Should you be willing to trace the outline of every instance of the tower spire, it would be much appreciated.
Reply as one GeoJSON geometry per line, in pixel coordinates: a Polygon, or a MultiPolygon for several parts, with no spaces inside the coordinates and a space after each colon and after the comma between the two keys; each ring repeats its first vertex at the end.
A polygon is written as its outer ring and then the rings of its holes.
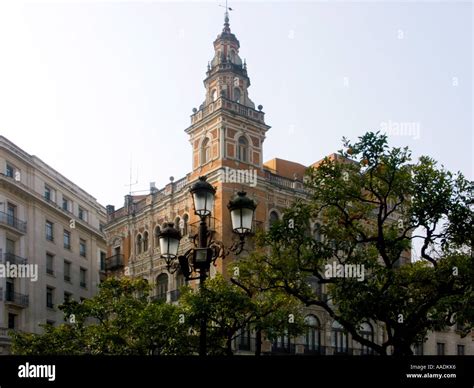
{"type": "Polygon", "coordinates": [[[223,32],[229,33],[231,32],[230,28],[229,19],[229,11],[232,11],[232,8],[228,7],[228,0],[226,0],[225,11],[224,25],[223,32]]]}

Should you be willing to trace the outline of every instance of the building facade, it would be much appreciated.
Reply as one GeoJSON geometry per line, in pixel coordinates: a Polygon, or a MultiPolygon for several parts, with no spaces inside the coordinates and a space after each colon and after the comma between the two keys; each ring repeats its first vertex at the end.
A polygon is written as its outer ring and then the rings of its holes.
{"type": "Polygon", "coordinates": [[[41,333],[42,329],[39,324],[60,324],[63,320],[63,314],[57,307],[66,299],[71,298],[78,301],[95,295],[100,281],[100,268],[104,266],[106,254],[106,245],[102,229],[106,222],[106,211],[93,197],[35,156],[30,155],[5,138],[0,135],[0,354],[8,354],[10,342],[9,330],[19,330],[27,332],[41,333]]]}
{"type": "MultiPolygon", "coordinates": [[[[198,109],[194,107],[190,125],[185,131],[189,136],[192,155],[192,170],[184,177],[176,181],[172,180],[161,190],[151,187],[149,194],[140,196],[126,195],[123,207],[117,210],[112,206],[107,207],[107,224],[105,228],[108,250],[106,263],[107,271],[118,276],[125,275],[147,279],[154,287],[154,297],[173,302],[179,298],[179,287],[184,284],[184,278],[179,272],[173,275],[168,274],[164,260],[160,258],[158,234],[167,222],[173,222],[184,237],[181,241],[180,250],[185,253],[191,246],[191,236],[196,234],[199,219],[194,214],[189,188],[201,176],[205,175],[210,183],[217,189],[215,208],[210,220],[210,227],[214,239],[221,241],[229,248],[234,241],[227,203],[242,188],[257,204],[254,229],[267,228],[274,221],[279,219],[284,209],[290,206],[295,200],[308,198],[303,185],[303,177],[307,166],[277,158],[263,163],[263,146],[269,127],[266,123],[262,105],[255,106],[249,94],[250,81],[246,63],[239,56],[240,43],[232,32],[227,14],[223,29],[214,42],[214,55],[208,66],[204,81],[205,99],[198,109]]],[[[320,307],[311,307],[307,313],[308,332],[299,339],[284,337],[273,343],[265,342],[263,352],[335,354],[340,353],[361,354],[370,353],[367,349],[351,339],[337,322],[332,321],[320,307]]],[[[242,333],[235,345],[237,351],[252,352],[255,346],[250,333],[242,333]]],[[[385,333],[379,328],[368,323],[362,329],[365,336],[382,340],[385,333]]],[[[218,262],[215,268],[211,267],[211,277],[216,271],[226,274],[233,261],[232,256],[218,262]]],[[[252,240],[246,242],[247,249],[252,250],[252,240]]],[[[467,346],[468,340],[459,340],[467,346]]]]}

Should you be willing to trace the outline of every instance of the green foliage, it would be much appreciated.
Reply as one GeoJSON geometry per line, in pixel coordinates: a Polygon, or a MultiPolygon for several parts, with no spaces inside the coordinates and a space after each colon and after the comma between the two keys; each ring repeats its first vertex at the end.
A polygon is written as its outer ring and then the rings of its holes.
{"type": "Polygon", "coordinates": [[[309,305],[321,306],[334,319],[338,320],[356,340],[384,355],[388,346],[393,346],[396,354],[411,354],[411,344],[423,339],[428,330],[438,329],[453,324],[456,320],[465,324],[466,333],[472,328],[474,269],[472,251],[473,233],[472,184],[459,173],[455,174],[438,167],[435,161],[426,156],[412,164],[410,151],[406,148],[389,148],[385,134],[367,133],[354,144],[344,139],[344,148],[337,159],[326,158],[317,168],[310,168],[307,173],[307,187],[311,195],[309,202],[298,201],[285,212],[283,219],[257,238],[261,251],[247,261],[248,270],[256,276],[252,282],[262,290],[280,289],[309,305]],[[340,264],[353,264],[364,265],[364,282],[354,278],[326,277],[324,269],[334,261],[340,264]],[[381,345],[363,338],[358,331],[363,321],[377,322],[387,332],[387,340],[381,345]],[[327,297],[309,287],[307,279],[311,276],[326,286],[327,297]],[[412,247],[420,261],[409,262],[412,247]],[[314,235],[310,225],[319,222],[318,235],[314,235]]]}
{"type": "Polygon", "coordinates": [[[180,309],[176,306],[158,302],[149,302],[149,286],[145,280],[118,279],[110,278],[101,284],[99,293],[93,298],[80,303],[74,301],[68,302],[60,307],[64,312],[66,322],[56,327],[44,326],[44,334],[14,333],[12,350],[14,354],[33,355],[59,354],[64,355],[98,354],[105,355],[139,355],[154,354],[179,355],[192,353],[196,341],[188,335],[187,327],[179,322],[180,309]]]}

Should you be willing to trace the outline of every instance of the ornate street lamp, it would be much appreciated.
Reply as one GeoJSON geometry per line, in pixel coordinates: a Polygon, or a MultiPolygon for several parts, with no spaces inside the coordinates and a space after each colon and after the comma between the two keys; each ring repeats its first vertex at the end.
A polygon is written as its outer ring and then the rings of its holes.
{"type": "Polygon", "coordinates": [[[240,191],[234,199],[229,202],[228,207],[230,211],[233,230],[235,232],[241,236],[245,236],[247,234],[251,232],[256,205],[254,201],[246,196],[246,192],[240,191]]]}
{"type": "Polygon", "coordinates": [[[201,176],[196,183],[193,184],[190,189],[193,199],[195,214],[199,215],[202,218],[211,215],[214,205],[215,195],[216,189],[212,185],[207,182],[207,178],[205,176],[201,176]]]}
{"type": "MultiPolygon", "coordinates": [[[[199,280],[200,288],[204,285],[211,263],[215,263],[218,258],[225,258],[229,251],[239,255],[242,251],[245,241],[245,236],[251,232],[256,205],[254,201],[246,196],[245,191],[238,192],[236,197],[229,202],[228,207],[230,211],[233,231],[239,235],[239,242],[226,249],[222,242],[211,240],[206,220],[211,215],[214,206],[216,189],[206,181],[206,177],[202,176],[190,188],[193,199],[195,214],[200,217],[199,230],[197,236],[198,240],[194,247],[190,249],[183,255],[178,256],[179,242],[181,238],[180,232],[174,228],[173,223],[168,223],[159,235],[161,256],[166,262],[168,271],[173,273],[180,269],[186,280],[199,280]],[[199,277],[190,277],[193,272],[198,272],[199,277]]],[[[204,316],[201,322],[199,355],[206,355],[206,340],[207,322],[204,316]]]]}
{"type": "Polygon", "coordinates": [[[175,228],[173,223],[167,223],[165,228],[161,232],[159,235],[159,243],[160,247],[161,257],[164,258],[168,266],[170,266],[172,261],[178,256],[179,245],[181,237],[181,233],[175,228]]]}

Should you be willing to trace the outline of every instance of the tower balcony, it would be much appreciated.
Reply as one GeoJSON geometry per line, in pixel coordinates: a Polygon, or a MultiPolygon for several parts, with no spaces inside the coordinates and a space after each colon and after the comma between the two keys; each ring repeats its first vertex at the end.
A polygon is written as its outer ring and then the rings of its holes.
{"type": "Polygon", "coordinates": [[[252,108],[228,99],[221,96],[215,101],[205,106],[201,109],[195,112],[191,117],[191,123],[192,125],[196,123],[220,109],[222,109],[233,112],[250,119],[258,122],[264,124],[264,112],[256,110],[252,108]]]}

